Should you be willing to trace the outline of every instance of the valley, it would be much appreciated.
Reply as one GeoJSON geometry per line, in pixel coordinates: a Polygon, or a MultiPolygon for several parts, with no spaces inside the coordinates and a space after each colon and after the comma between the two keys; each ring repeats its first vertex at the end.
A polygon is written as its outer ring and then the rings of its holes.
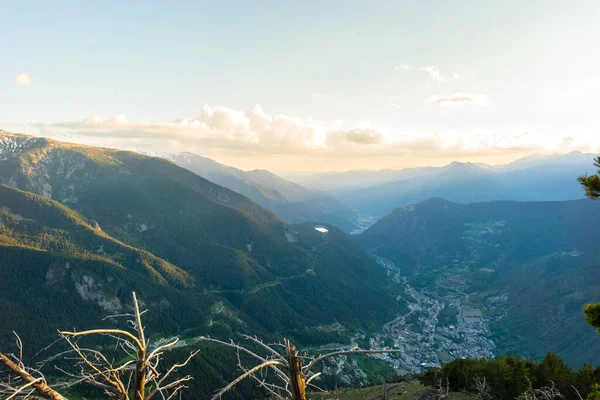
{"type": "Polygon", "coordinates": [[[0,400],[558,400],[600,400],[600,115],[597,104],[600,81],[599,25],[600,1],[271,1],[1,1],[0,135],[0,400]]]}
{"type": "MultiPolygon", "coordinates": [[[[318,201],[295,216],[279,217],[273,203],[259,204],[229,188],[218,185],[168,160],[113,149],[89,147],[0,131],[0,256],[3,262],[0,301],[10,325],[0,325],[0,344],[11,346],[13,329],[21,333],[27,342],[26,357],[55,340],[56,330],[71,324],[82,330],[94,327],[107,315],[127,311],[127,297],[134,289],[152,311],[147,320],[155,338],[181,337],[176,350],[207,349],[200,339],[204,335],[226,340],[250,333],[274,342],[287,337],[310,355],[350,349],[389,349],[395,353],[336,358],[323,364],[323,385],[365,385],[377,377],[420,374],[457,359],[494,359],[506,353],[537,360],[549,351],[559,353],[572,367],[593,361],[600,345],[579,312],[584,303],[600,296],[597,286],[599,253],[593,234],[598,220],[598,203],[585,200],[546,202],[495,201],[463,204],[436,198],[398,208],[379,220],[366,212],[344,214],[339,202],[325,199],[323,206],[353,224],[337,227],[336,218],[321,220],[319,193],[290,183],[262,171],[231,171],[217,164],[215,174],[233,174],[234,181],[277,197],[278,204],[292,204],[267,188],[270,183],[289,194],[318,201]],[[309,209],[318,222],[305,221],[309,209]]],[[[237,371],[221,370],[210,379],[222,383],[237,371]]],[[[211,361],[206,358],[197,368],[204,369],[211,361]]],[[[209,347],[220,357],[232,356],[209,347]]]]}
{"type": "Polygon", "coordinates": [[[386,268],[392,281],[402,285],[407,296],[410,312],[385,324],[382,331],[368,340],[372,348],[378,348],[393,340],[393,347],[402,350],[400,358],[395,360],[389,356],[381,355],[383,359],[388,359],[399,373],[411,372],[416,373],[421,372],[429,368],[440,367],[442,363],[457,358],[494,358],[496,354],[496,347],[493,341],[488,319],[484,318],[480,310],[469,305],[468,294],[449,288],[447,296],[441,297],[425,289],[417,290],[408,283],[408,277],[402,275],[402,271],[391,261],[377,256],[378,262],[386,268]]]}
{"type": "MultiPolygon", "coordinates": [[[[356,347],[377,349],[384,348],[399,350],[399,354],[377,354],[369,357],[385,362],[391,366],[398,375],[423,372],[431,368],[438,368],[444,363],[457,358],[494,359],[498,354],[490,327],[490,314],[502,314],[506,312],[506,304],[488,305],[482,311],[481,305],[470,303],[468,294],[451,284],[446,285],[447,294],[443,297],[431,292],[426,288],[419,290],[410,285],[408,277],[391,261],[385,258],[373,255],[380,266],[386,270],[391,282],[401,294],[397,296],[408,307],[409,311],[384,324],[382,328],[376,332],[370,333],[359,331],[351,337],[349,345],[329,344],[312,349],[312,351],[328,351],[349,350],[356,347]]],[[[348,382],[366,376],[365,371],[352,359],[338,361],[335,368],[331,368],[327,372],[338,375],[345,368],[348,382]]]]}
{"type": "MultiPolygon", "coordinates": [[[[474,333],[492,340],[495,346],[495,354],[513,354],[541,359],[547,351],[560,353],[572,366],[593,361],[594,356],[577,346],[572,346],[573,341],[584,342],[598,350],[597,339],[581,317],[582,304],[600,296],[598,289],[593,283],[598,277],[597,267],[600,256],[592,234],[597,222],[598,204],[586,200],[562,202],[500,202],[459,204],[439,199],[432,199],[414,206],[399,208],[356,238],[363,247],[376,256],[383,257],[401,268],[402,274],[418,293],[445,304],[437,319],[449,322],[439,326],[447,334],[452,332],[448,325],[454,325],[457,332],[474,333]]],[[[471,346],[490,350],[479,341],[474,341],[471,346]]]]}

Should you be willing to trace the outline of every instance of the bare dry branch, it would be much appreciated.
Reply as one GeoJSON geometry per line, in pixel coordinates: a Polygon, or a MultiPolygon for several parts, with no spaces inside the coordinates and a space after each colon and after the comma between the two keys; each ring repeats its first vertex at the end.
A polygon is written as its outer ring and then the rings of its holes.
{"type": "Polygon", "coordinates": [[[54,400],[66,400],[61,394],[57,392],[49,386],[47,384],[43,376],[38,378],[33,377],[25,368],[20,365],[21,363],[17,364],[4,354],[0,352],[0,363],[4,366],[17,377],[25,383],[21,388],[13,388],[7,385],[11,389],[14,391],[10,398],[16,398],[25,388],[33,387],[35,392],[37,393],[39,397],[54,400]]]}
{"type": "Polygon", "coordinates": [[[583,400],[583,399],[580,393],[576,387],[572,385],[572,387],[576,393],[579,399],[582,400],[583,400]]]}
{"type": "Polygon", "coordinates": [[[16,343],[19,350],[18,365],[23,368],[23,362],[22,364],[23,356],[23,345],[21,339],[18,334],[14,331],[13,332],[14,336],[15,334],[16,339],[16,343]]]}
{"type": "Polygon", "coordinates": [[[289,340],[284,340],[285,352],[285,357],[258,338],[245,335],[246,339],[251,341],[262,349],[267,351],[268,355],[263,357],[232,341],[228,343],[216,339],[206,338],[201,339],[221,344],[235,349],[238,353],[238,366],[244,371],[241,375],[213,397],[213,400],[218,398],[246,378],[251,377],[258,382],[259,386],[263,388],[273,396],[281,399],[288,395],[294,400],[306,400],[306,388],[311,387],[322,390],[312,382],[322,373],[310,374],[311,370],[320,362],[328,358],[345,355],[360,354],[395,353],[400,350],[367,350],[357,349],[337,351],[314,358],[306,365],[302,364],[307,357],[299,355],[294,345],[289,340]],[[257,373],[267,368],[276,372],[277,376],[285,386],[275,384],[257,376],[257,373]],[[251,369],[247,369],[243,366],[239,355],[242,351],[259,360],[261,364],[251,369]]]}
{"type": "Polygon", "coordinates": [[[307,385],[314,379],[318,377],[323,373],[320,372],[315,374],[314,374],[307,379],[306,382],[307,385]]]}
{"type": "Polygon", "coordinates": [[[61,331],[60,333],[65,336],[76,337],[99,334],[102,335],[119,335],[124,336],[130,339],[136,346],[138,350],[144,349],[144,344],[143,346],[139,339],[129,332],[123,330],[111,329],[94,329],[96,330],[91,330],[79,332],[75,332],[61,331]]]}
{"type": "Polygon", "coordinates": [[[317,364],[325,359],[344,355],[357,354],[370,354],[393,353],[399,353],[401,350],[369,350],[355,349],[357,350],[352,350],[338,351],[323,355],[318,357],[313,360],[307,365],[303,367],[303,373],[308,374],[317,364]]]}
{"type": "Polygon", "coordinates": [[[237,378],[220,391],[214,396],[213,396],[211,400],[219,399],[222,395],[243,380],[248,377],[262,369],[270,366],[271,365],[283,365],[278,361],[274,360],[270,360],[263,363],[251,369],[237,378]]]}
{"type": "Polygon", "coordinates": [[[528,390],[521,394],[517,399],[520,400],[546,400],[563,399],[565,398],[556,387],[554,382],[550,380],[551,386],[545,386],[538,389],[534,389],[528,377],[529,386],[528,390]]]}
{"type": "Polygon", "coordinates": [[[476,395],[479,400],[489,400],[493,398],[491,387],[487,382],[486,376],[482,378],[476,375],[473,380],[474,381],[473,386],[476,392],[476,395]]]}
{"type": "Polygon", "coordinates": [[[16,398],[19,394],[20,393],[26,389],[40,382],[43,382],[43,378],[37,378],[15,390],[13,394],[6,398],[6,400],[10,400],[16,398]]]}
{"type": "Polygon", "coordinates": [[[253,342],[269,352],[273,356],[278,359],[279,358],[283,359],[283,358],[280,353],[276,351],[272,348],[267,345],[261,340],[256,337],[249,336],[247,335],[243,335],[244,338],[253,342]]]}
{"type": "Polygon", "coordinates": [[[149,343],[146,339],[141,317],[145,311],[140,311],[139,301],[134,291],[132,295],[134,314],[121,314],[116,316],[134,317],[128,321],[133,331],[118,329],[96,329],[79,332],[73,331],[60,331],[60,335],[69,346],[70,350],[54,356],[50,359],[56,359],[59,355],[69,359],[69,353],[76,356],[74,366],[79,370],[75,373],[62,370],[72,380],[65,385],[70,386],[81,383],[86,383],[101,390],[111,397],[116,397],[122,400],[150,400],[158,394],[164,400],[172,398],[183,389],[187,387],[185,383],[193,378],[189,375],[167,382],[173,372],[185,366],[198,352],[192,352],[184,362],[173,365],[164,373],[160,373],[159,364],[163,353],[172,348],[179,342],[178,338],[167,341],[163,339],[157,343],[151,352],[149,343]],[[102,335],[116,340],[115,349],[120,349],[133,359],[117,365],[110,361],[100,351],[88,348],[80,347],[75,339],[95,335],[102,335]]]}
{"type": "MultiPolygon", "coordinates": [[[[268,359],[260,356],[248,349],[240,345],[233,342],[226,342],[215,339],[208,337],[200,337],[200,340],[212,342],[236,349],[237,350],[245,353],[257,359],[262,363],[266,362],[268,359]]],[[[287,375],[276,367],[270,368],[275,371],[281,379],[287,379],[287,375]]],[[[287,360],[277,353],[279,357],[274,358],[281,363],[287,368],[287,360]]]]}
{"type": "MultiPolygon", "coordinates": [[[[198,354],[199,350],[195,350],[197,351],[191,352],[189,356],[184,362],[173,365],[156,383],[156,387],[149,395],[145,397],[145,400],[150,400],[156,394],[170,389],[181,384],[181,383],[192,379],[192,376],[186,376],[166,385],[163,386],[163,384],[172,373],[177,370],[187,365],[191,360],[194,357],[198,354]]],[[[159,373],[155,373],[155,380],[159,377],[159,373]]]]}

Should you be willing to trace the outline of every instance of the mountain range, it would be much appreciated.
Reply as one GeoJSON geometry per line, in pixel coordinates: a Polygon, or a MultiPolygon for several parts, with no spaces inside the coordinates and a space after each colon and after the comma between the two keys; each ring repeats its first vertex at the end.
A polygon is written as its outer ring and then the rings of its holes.
{"type": "Polygon", "coordinates": [[[462,203],[502,200],[533,201],[571,200],[583,198],[583,194],[575,177],[585,173],[594,173],[593,160],[597,155],[578,152],[555,155],[533,155],[502,165],[454,162],[442,167],[424,167],[392,170],[334,172],[292,177],[287,180],[268,171],[260,170],[245,171],[221,164],[211,159],[191,153],[159,153],[153,155],[167,159],[209,180],[243,195],[292,223],[316,221],[332,224],[349,233],[360,233],[377,219],[388,214],[398,207],[421,202],[433,197],[439,197],[462,203]]]}
{"type": "Polygon", "coordinates": [[[54,140],[0,131],[0,306],[9,324],[0,324],[0,346],[13,342],[12,330],[18,331],[34,350],[51,343],[58,327],[74,326],[80,329],[93,328],[107,315],[126,311],[130,291],[135,290],[153,312],[147,316],[147,325],[159,336],[175,334],[190,337],[207,334],[228,339],[241,331],[269,338],[290,337],[303,346],[348,341],[357,331],[368,334],[409,311],[409,295],[402,280],[394,281],[378,261],[384,258],[395,264],[412,287],[449,306],[456,303],[479,311],[488,322],[498,352],[540,357],[547,351],[557,351],[573,365],[590,362],[600,349],[593,330],[587,326],[580,312],[582,304],[600,299],[597,287],[600,253],[594,235],[600,216],[600,203],[575,199],[583,196],[575,177],[592,170],[591,155],[578,153],[548,157],[530,157],[502,167],[457,162],[443,167],[395,171],[393,180],[341,194],[331,195],[290,182],[266,171],[241,171],[191,153],[151,156],[132,152],[60,142],[54,140]],[[355,227],[355,210],[384,217],[358,236],[345,233],[355,227]]]}
{"type": "Polygon", "coordinates": [[[353,181],[355,186],[348,186],[334,195],[348,206],[357,211],[375,216],[379,218],[388,214],[398,207],[421,202],[434,197],[440,197],[456,202],[465,203],[501,200],[536,201],[571,200],[583,198],[584,195],[576,178],[585,173],[594,173],[593,160],[597,155],[574,152],[563,155],[543,156],[531,156],[506,165],[496,166],[481,164],[454,162],[446,166],[418,168],[395,171],[351,172],[327,175],[321,183],[326,185],[331,181],[344,182],[344,180],[353,181]],[[366,175],[369,179],[368,184],[361,181],[366,175]]]}
{"type": "MultiPolygon", "coordinates": [[[[326,234],[314,229],[314,225],[290,225],[271,212],[241,195],[211,182],[166,160],[124,151],[63,143],[48,139],[0,132],[0,183],[4,184],[0,197],[3,219],[1,248],[8,254],[28,254],[27,261],[18,261],[18,267],[3,268],[3,284],[35,291],[46,287],[44,301],[31,304],[29,314],[64,301],[63,291],[48,292],[46,285],[60,287],[56,280],[63,279],[65,287],[85,286],[84,294],[74,290],[88,307],[84,313],[87,325],[99,322],[101,315],[114,312],[110,299],[117,297],[112,284],[113,273],[129,277],[124,281],[146,282],[148,295],[171,311],[179,306],[161,293],[165,287],[186,298],[192,308],[208,310],[218,304],[219,315],[210,312],[185,314],[177,325],[182,329],[229,331],[237,326],[248,325],[250,330],[301,336],[311,327],[336,323],[351,327],[368,326],[393,315],[396,301],[381,288],[388,282],[385,273],[341,231],[330,225],[326,234]],[[90,262],[103,271],[96,274],[64,272],[68,268],[82,268],[90,262]]],[[[1,294],[4,305],[14,310],[21,310],[20,297],[8,289],[1,294]]],[[[8,340],[11,329],[30,332],[30,320],[17,319],[24,324],[2,325],[1,338],[8,340]]],[[[161,331],[170,330],[164,324],[161,331]]]]}
{"type": "Polygon", "coordinates": [[[483,170],[499,172],[515,171],[532,167],[540,167],[546,165],[563,165],[571,167],[582,167],[585,171],[590,169],[589,160],[598,155],[575,151],[565,154],[553,154],[549,155],[539,154],[533,154],[516,160],[507,164],[493,165],[482,163],[464,163],[456,161],[440,167],[414,167],[401,169],[355,170],[319,173],[315,174],[294,174],[286,175],[287,179],[310,188],[321,190],[340,198],[346,195],[358,192],[364,189],[375,187],[396,181],[400,182],[414,178],[423,178],[437,175],[458,164],[465,164],[480,168],[483,170]]]}
{"type": "Polygon", "coordinates": [[[178,165],[191,171],[206,179],[243,195],[273,212],[291,223],[314,221],[333,224],[346,232],[350,232],[358,228],[356,221],[358,216],[351,208],[323,191],[308,188],[284,179],[266,170],[257,170],[245,171],[221,164],[209,158],[203,157],[193,153],[156,153],[155,156],[167,159],[178,165]]]}

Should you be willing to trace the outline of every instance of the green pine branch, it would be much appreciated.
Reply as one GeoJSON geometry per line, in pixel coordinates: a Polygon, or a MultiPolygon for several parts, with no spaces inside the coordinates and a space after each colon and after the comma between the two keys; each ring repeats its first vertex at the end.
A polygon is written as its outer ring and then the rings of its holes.
{"type": "Polygon", "coordinates": [[[600,157],[597,157],[595,161],[594,165],[599,168],[597,175],[585,175],[578,178],[578,181],[584,186],[586,194],[589,198],[595,199],[600,197],[600,157]]]}

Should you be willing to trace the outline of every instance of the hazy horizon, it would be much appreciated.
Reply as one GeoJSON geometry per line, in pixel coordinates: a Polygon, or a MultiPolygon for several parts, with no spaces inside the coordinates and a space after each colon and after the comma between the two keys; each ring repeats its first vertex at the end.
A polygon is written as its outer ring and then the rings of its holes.
{"type": "MultiPolygon", "coordinates": [[[[442,167],[447,166],[453,163],[463,163],[481,165],[486,165],[492,167],[498,167],[503,166],[529,158],[544,157],[557,157],[575,153],[587,154],[591,156],[598,156],[600,153],[586,152],[571,149],[565,152],[531,153],[509,159],[503,159],[496,163],[489,162],[489,158],[482,161],[474,161],[470,159],[455,159],[447,162],[444,160],[437,160],[433,163],[426,163],[427,159],[423,159],[424,163],[417,165],[396,166],[367,168],[369,167],[359,168],[335,169],[285,170],[269,169],[260,166],[253,168],[242,168],[229,164],[214,157],[194,151],[185,150],[163,151],[149,151],[141,149],[107,145],[98,145],[104,147],[123,150],[128,150],[149,155],[161,156],[171,154],[189,153],[213,160],[225,166],[234,167],[243,171],[266,170],[285,178],[289,178],[332,173],[367,172],[389,171],[415,168],[434,167],[442,167]]],[[[42,135],[35,133],[31,133],[11,131],[4,129],[0,125],[0,132],[3,131],[16,134],[25,134],[40,137],[45,137],[71,143],[95,146],[84,141],[69,141],[68,138],[56,138],[51,135],[42,135]]]]}
{"type": "Polygon", "coordinates": [[[591,0],[570,4],[557,1],[426,3],[306,2],[300,4],[271,2],[259,8],[243,2],[176,5],[161,1],[149,8],[134,2],[111,7],[101,2],[22,2],[8,6],[0,35],[5,61],[0,69],[0,129],[46,136],[60,140],[140,151],[194,152],[244,170],[265,169],[280,173],[383,169],[445,165],[455,160],[501,165],[531,154],[579,151],[600,152],[600,119],[594,101],[600,88],[600,56],[595,50],[600,30],[595,22],[600,3],[591,0]]]}

